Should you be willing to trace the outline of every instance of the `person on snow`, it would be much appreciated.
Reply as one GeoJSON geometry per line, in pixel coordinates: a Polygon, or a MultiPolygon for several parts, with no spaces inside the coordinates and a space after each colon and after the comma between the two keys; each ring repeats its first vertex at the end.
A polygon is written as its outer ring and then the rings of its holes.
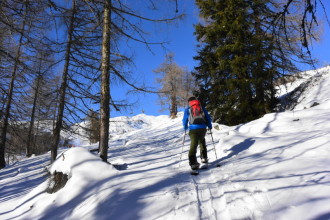
{"type": "Polygon", "coordinates": [[[212,121],[210,116],[206,109],[205,109],[195,97],[189,97],[188,102],[189,106],[185,109],[184,113],[183,120],[182,120],[185,131],[189,128],[189,135],[191,140],[189,154],[188,153],[189,160],[189,164],[192,170],[197,170],[200,164],[197,161],[196,152],[197,154],[197,146],[200,145],[200,155],[202,163],[208,163],[207,150],[206,146],[205,137],[207,130],[207,126],[211,131],[212,127],[212,121]],[[187,126],[189,122],[189,127],[187,126]]]}

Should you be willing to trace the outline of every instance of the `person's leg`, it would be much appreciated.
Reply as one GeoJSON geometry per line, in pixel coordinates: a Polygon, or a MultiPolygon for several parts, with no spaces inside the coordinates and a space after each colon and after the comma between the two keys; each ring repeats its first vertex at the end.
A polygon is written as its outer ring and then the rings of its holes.
{"type": "Polygon", "coordinates": [[[196,152],[198,144],[198,136],[196,134],[196,130],[190,130],[189,133],[191,143],[190,144],[190,148],[188,158],[189,156],[189,165],[191,166],[197,163],[196,152]]]}
{"type": "Polygon", "coordinates": [[[205,142],[206,129],[201,129],[199,132],[199,141],[200,153],[200,157],[202,160],[207,162],[208,157],[207,155],[206,140],[205,142]]]}

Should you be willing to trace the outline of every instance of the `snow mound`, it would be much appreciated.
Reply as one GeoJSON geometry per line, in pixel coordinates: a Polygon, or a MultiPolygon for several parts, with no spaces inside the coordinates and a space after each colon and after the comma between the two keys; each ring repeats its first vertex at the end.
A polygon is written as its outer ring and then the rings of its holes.
{"type": "Polygon", "coordinates": [[[108,164],[102,162],[100,158],[93,154],[88,151],[88,149],[81,147],[75,147],[70,149],[59,154],[57,158],[54,162],[49,169],[49,171],[52,175],[55,171],[57,172],[61,172],[68,175],[69,179],[72,177],[79,179],[88,176],[89,179],[96,179],[100,178],[103,174],[114,169],[108,164]],[[90,168],[93,167],[93,169],[90,168]]]}

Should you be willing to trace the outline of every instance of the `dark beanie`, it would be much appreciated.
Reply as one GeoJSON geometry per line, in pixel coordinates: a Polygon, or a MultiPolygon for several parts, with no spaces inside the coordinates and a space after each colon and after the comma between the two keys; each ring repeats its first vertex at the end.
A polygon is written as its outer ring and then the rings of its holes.
{"type": "Polygon", "coordinates": [[[196,98],[194,97],[190,97],[188,100],[188,102],[193,101],[191,100],[196,100],[196,98]]]}

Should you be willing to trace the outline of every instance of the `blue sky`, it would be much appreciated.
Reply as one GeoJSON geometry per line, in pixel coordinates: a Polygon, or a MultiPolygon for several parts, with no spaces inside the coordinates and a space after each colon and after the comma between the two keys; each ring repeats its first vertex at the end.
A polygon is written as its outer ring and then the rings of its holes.
{"type": "MultiPolygon", "coordinates": [[[[196,54],[197,56],[196,49],[197,42],[193,34],[194,30],[193,24],[198,23],[198,10],[192,0],[183,0],[179,2],[179,12],[185,12],[187,16],[183,20],[176,23],[177,24],[151,26],[151,38],[157,40],[169,41],[169,43],[165,45],[166,49],[160,46],[152,46],[152,53],[144,45],[138,44],[133,44],[127,45],[127,50],[134,51],[134,60],[135,66],[132,70],[132,77],[136,79],[140,83],[144,82],[146,86],[157,88],[155,80],[157,76],[153,72],[164,60],[167,53],[172,51],[175,55],[175,62],[181,66],[187,66],[189,70],[193,70],[196,63],[193,58],[196,54]]],[[[119,112],[111,111],[111,117],[136,115],[143,112],[148,115],[153,115],[170,114],[166,111],[160,112],[161,107],[157,103],[158,96],[155,94],[126,94],[127,88],[122,86],[112,87],[112,92],[113,96],[129,100],[136,103],[132,108],[125,111],[119,112]]],[[[328,51],[330,51],[330,36],[329,23],[328,25],[324,19],[324,33],[320,42],[312,44],[312,53],[319,61],[318,67],[322,67],[330,63],[330,56],[328,51]]],[[[324,3],[330,17],[330,3],[326,0],[324,3]]],[[[302,70],[309,70],[313,67],[307,66],[302,66],[302,70]]]]}

